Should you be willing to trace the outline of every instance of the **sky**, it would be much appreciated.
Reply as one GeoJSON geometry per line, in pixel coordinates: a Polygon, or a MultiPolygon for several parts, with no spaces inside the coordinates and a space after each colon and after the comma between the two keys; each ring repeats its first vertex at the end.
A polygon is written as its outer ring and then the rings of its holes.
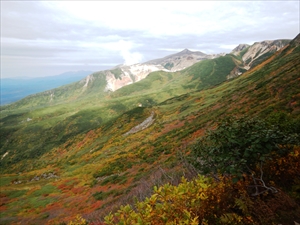
{"type": "Polygon", "coordinates": [[[257,41],[281,39],[293,39],[300,31],[299,25],[300,1],[167,1],[10,1],[1,1],[1,78],[32,77],[39,77],[56,75],[69,71],[87,70],[96,71],[108,69],[120,64],[131,64],[144,62],[179,52],[186,48],[193,51],[200,51],[207,54],[228,53],[240,43],[252,44],[257,41]]]}

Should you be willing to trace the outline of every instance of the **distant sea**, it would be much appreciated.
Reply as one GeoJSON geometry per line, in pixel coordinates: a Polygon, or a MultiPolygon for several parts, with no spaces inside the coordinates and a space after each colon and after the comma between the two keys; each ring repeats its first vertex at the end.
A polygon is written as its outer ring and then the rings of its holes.
{"type": "Polygon", "coordinates": [[[6,78],[0,79],[1,94],[0,99],[0,104],[5,105],[19,100],[29,95],[49,90],[68,84],[78,81],[82,79],[88,75],[93,73],[93,71],[78,71],[74,72],[67,72],[59,75],[53,76],[33,78],[6,78]]]}

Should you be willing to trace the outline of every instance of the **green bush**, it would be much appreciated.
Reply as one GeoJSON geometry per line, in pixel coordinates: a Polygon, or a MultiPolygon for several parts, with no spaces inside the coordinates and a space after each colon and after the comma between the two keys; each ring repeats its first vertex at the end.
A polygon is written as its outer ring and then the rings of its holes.
{"type": "Polygon", "coordinates": [[[207,132],[207,135],[196,143],[192,150],[191,159],[190,158],[191,163],[203,173],[213,173],[230,174],[235,176],[236,180],[242,177],[243,173],[247,173],[249,174],[262,163],[270,159],[274,154],[283,156],[290,152],[291,146],[297,142],[298,134],[291,134],[290,132],[284,131],[275,125],[271,125],[265,121],[255,118],[251,119],[243,118],[227,118],[219,123],[217,129],[212,131],[207,132]]]}

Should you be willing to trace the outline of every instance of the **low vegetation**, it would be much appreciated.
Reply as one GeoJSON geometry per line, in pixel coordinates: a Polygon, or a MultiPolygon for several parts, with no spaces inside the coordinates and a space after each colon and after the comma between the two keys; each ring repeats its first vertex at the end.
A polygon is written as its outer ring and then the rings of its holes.
{"type": "Polygon", "coordinates": [[[143,201],[135,203],[134,207],[129,205],[123,206],[114,214],[105,217],[106,224],[218,224],[256,224],[289,223],[300,219],[300,208],[297,204],[300,196],[296,194],[296,201],[281,191],[295,194],[295,190],[299,190],[300,178],[296,171],[300,171],[299,133],[290,134],[291,123],[281,125],[287,129],[281,130],[276,125],[257,119],[230,119],[220,122],[216,130],[210,132],[198,142],[194,146],[193,150],[189,156],[189,160],[195,167],[200,174],[211,173],[209,177],[199,176],[189,181],[182,177],[181,184],[174,186],[169,184],[159,187],[154,186],[154,194],[150,197],[143,201]],[[286,177],[284,184],[281,176],[283,172],[286,177]],[[263,210],[264,206],[269,210],[266,214],[263,210]],[[275,186],[266,186],[270,184],[275,186]],[[282,206],[277,208],[278,204],[282,206]]]}
{"type": "MultiPolygon", "coordinates": [[[[0,160],[1,171],[0,186],[0,224],[104,224],[167,224],[292,224],[299,221],[299,170],[299,135],[300,119],[299,47],[292,43],[290,47],[271,56],[253,69],[234,79],[226,80],[226,76],[239,65],[239,59],[231,55],[198,63],[180,72],[168,73],[160,71],[150,74],[146,79],[105,95],[96,91],[99,86],[105,86],[103,73],[92,74],[97,82],[82,91],[83,84],[65,87],[57,92],[57,99],[50,103],[43,102],[50,97],[42,94],[0,109],[1,137],[0,160]],[[153,114],[154,122],[146,128],[130,134],[126,133],[143,122],[153,114]]],[[[118,78],[118,70],[114,75],[118,78]]]]}

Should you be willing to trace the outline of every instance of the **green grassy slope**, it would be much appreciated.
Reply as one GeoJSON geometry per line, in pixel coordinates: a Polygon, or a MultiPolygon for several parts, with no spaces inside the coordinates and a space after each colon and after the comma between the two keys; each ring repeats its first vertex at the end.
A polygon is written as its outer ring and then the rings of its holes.
{"type": "Polygon", "coordinates": [[[156,72],[149,75],[146,79],[118,90],[105,98],[92,91],[83,98],[66,104],[49,105],[32,110],[26,109],[26,104],[19,103],[10,108],[4,108],[1,112],[1,137],[5,137],[0,150],[1,162],[1,193],[0,222],[11,223],[18,221],[24,224],[35,223],[56,223],[73,218],[76,214],[80,214],[91,220],[95,221],[121,204],[134,202],[134,195],[142,199],[151,192],[151,186],[168,181],[161,168],[174,178],[183,175],[183,169],[177,158],[178,152],[186,151],[195,140],[203,135],[205,130],[212,127],[217,119],[227,116],[240,115],[265,117],[274,112],[285,112],[293,122],[300,118],[299,76],[300,72],[299,56],[300,47],[291,42],[291,46],[277,53],[266,61],[236,79],[226,81],[226,77],[230,71],[236,67],[235,58],[229,55],[217,59],[202,61],[183,71],[174,73],[156,72]],[[140,124],[152,115],[154,120],[151,126],[132,134],[124,135],[131,129],[140,124]],[[42,179],[42,174],[57,173],[57,178],[42,179]],[[36,181],[30,181],[36,176],[41,178],[36,181]],[[17,202],[21,207],[17,208],[17,202]]]}
{"type": "MultiPolygon", "coordinates": [[[[200,62],[181,72],[175,73],[157,72],[151,73],[147,79],[146,79],[123,88],[112,94],[111,96],[115,98],[120,96],[135,95],[138,93],[144,94],[148,92],[156,92],[162,85],[167,87],[164,89],[179,88],[179,82],[185,84],[190,78],[192,86],[196,86],[202,83],[197,89],[202,89],[214,85],[226,80],[226,75],[228,75],[232,69],[236,66],[232,55],[226,55],[226,56],[200,62]]],[[[102,71],[96,72],[89,76],[92,77],[92,81],[88,82],[88,86],[84,88],[86,80],[84,80],[51,90],[29,96],[15,103],[1,107],[1,111],[17,110],[18,111],[28,108],[33,109],[39,107],[43,107],[54,106],[58,104],[67,104],[75,102],[82,102],[103,101],[103,98],[111,94],[106,92],[105,91],[106,81],[105,76],[108,71],[102,71]]],[[[121,72],[116,69],[109,71],[114,74],[117,79],[121,72]]]]}
{"type": "Polygon", "coordinates": [[[88,83],[88,87],[84,87],[86,82],[86,79],[76,82],[57,88],[47,91],[31,95],[21,100],[11,104],[1,107],[1,110],[17,110],[29,108],[33,109],[36,108],[51,106],[59,104],[67,104],[74,101],[79,100],[91,95],[95,97],[101,97],[105,96],[104,89],[106,85],[105,71],[99,71],[101,72],[96,72],[88,76],[92,77],[93,81],[88,83]]]}
{"type": "Polygon", "coordinates": [[[71,139],[78,134],[87,132],[98,127],[102,124],[119,115],[141,104],[145,107],[155,105],[171,97],[180,95],[195,90],[207,88],[226,80],[226,77],[236,65],[233,60],[232,56],[229,55],[215,59],[201,62],[181,72],[173,73],[162,72],[162,71],[152,73],[145,79],[139,82],[124,87],[105,97],[106,93],[103,92],[106,82],[102,73],[93,74],[94,80],[85,90],[82,83],[78,82],[61,88],[31,96],[13,104],[1,111],[2,134],[7,140],[1,144],[0,155],[10,152],[9,156],[4,158],[0,163],[8,168],[17,162],[30,158],[37,158],[57,146],[71,139]],[[49,93],[54,92],[53,102],[49,102],[49,93]],[[26,110],[29,106],[31,110],[26,110]]]}

